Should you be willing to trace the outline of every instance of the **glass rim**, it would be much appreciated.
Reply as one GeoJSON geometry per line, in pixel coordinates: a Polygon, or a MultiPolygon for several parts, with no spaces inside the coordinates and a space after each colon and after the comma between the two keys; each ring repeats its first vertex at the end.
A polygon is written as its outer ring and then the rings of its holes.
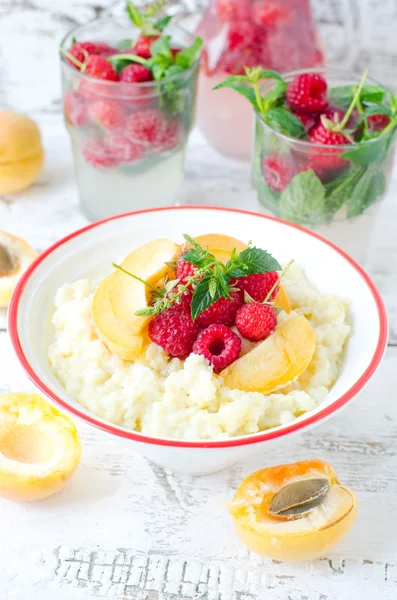
{"type": "MultiPolygon", "coordinates": [[[[264,119],[262,114],[256,109],[254,109],[255,116],[265,127],[285,141],[291,143],[291,142],[306,149],[319,147],[326,148],[330,150],[347,150],[356,147],[361,147],[378,142],[383,139],[387,139],[396,132],[397,124],[386,135],[377,137],[360,142],[356,142],[349,144],[325,144],[317,142],[315,143],[308,140],[303,140],[281,133],[269,125],[264,119]]],[[[286,72],[281,74],[284,79],[307,73],[317,73],[321,74],[329,71],[338,72],[346,76],[349,72],[337,68],[318,67],[312,68],[300,69],[286,72]]],[[[366,81],[385,87],[370,76],[366,81]]],[[[261,92],[266,87],[272,85],[269,81],[261,86],[261,92]]],[[[356,76],[355,72],[350,72],[350,74],[356,76]]]]}
{"type": "MultiPolygon", "coordinates": [[[[64,55],[59,51],[61,66],[67,68],[72,73],[84,80],[91,82],[95,82],[97,85],[104,86],[104,89],[111,87],[120,86],[120,87],[131,86],[131,84],[126,82],[103,80],[87,75],[79,70],[69,63],[64,55]]],[[[181,79],[185,76],[193,73],[200,63],[201,53],[201,48],[199,54],[195,62],[187,69],[181,72],[163,79],[144,82],[134,82],[134,88],[137,89],[139,88],[150,89],[163,84],[181,79]]],[[[107,22],[112,21],[114,22],[118,19],[114,16],[105,17],[107,15],[103,15],[82,23],[76,25],[66,32],[61,41],[60,46],[64,51],[67,39],[74,34],[77,30],[97,22],[106,20],[107,22]]],[[[175,28],[194,41],[194,36],[179,24],[172,22],[171,27],[175,28]]]]}

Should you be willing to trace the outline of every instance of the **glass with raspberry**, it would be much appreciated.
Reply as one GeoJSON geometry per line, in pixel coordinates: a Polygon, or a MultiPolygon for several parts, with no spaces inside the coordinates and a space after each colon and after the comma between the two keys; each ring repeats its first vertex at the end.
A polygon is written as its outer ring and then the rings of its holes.
{"type": "Polygon", "coordinates": [[[212,93],[213,88],[220,83],[229,75],[244,75],[244,66],[253,67],[260,64],[264,69],[273,69],[283,72],[300,68],[322,66],[323,56],[318,41],[311,13],[309,0],[212,0],[202,19],[197,31],[205,41],[199,78],[198,95],[197,122],[202,132],[210,143],[223,154],[241,160],[250,160],[252,153],[253,112],[244,99],[225,89],[216,95],[212,93]]]}
{"type": "Polygon", "coordinates": [[[360,263],[364,265],[380,202],[386,192],[390,179],[396,143],[397,117],[397,100],[393,92],[367,79],[365,74],[360,83],[358,78],[333,70],[320,70],[292,73],[284,76],[285,94],[278,97],[278,106],[266,105],[278,84],[276,79],[262,90],[262,110],[255,113],[255,137],[254,178],[259,200],[264,207],[279,217],[313,229],[343,249],[360,263]]]}
{"type": "Polygon", "coordinates": [[[89,219],[95,220],[133,210],[169,205],[180,201],[180,191],[183,180],[185,147],[193,122],[194,106],[201,39],[195,39],[164,17],[155,21],[150,13],[140,13],[128,2],[128,11],[133,22],[107,17],[76,28],[67,35],[61,46],[64,114],[71,140],[77,184],[82,208],[89,219]]]}

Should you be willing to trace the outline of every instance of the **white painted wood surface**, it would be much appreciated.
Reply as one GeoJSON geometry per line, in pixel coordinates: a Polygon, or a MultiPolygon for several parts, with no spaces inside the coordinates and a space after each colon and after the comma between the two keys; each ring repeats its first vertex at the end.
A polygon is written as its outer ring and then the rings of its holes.
{"type": "MultiPolygon", "coordinates": [[[[318,600],[358,598],[362,600],[390,600],[397,595],[397,543],[395,532],[397,521],[397,407],[395,390],[397,379],[397,316],[395,307],[397,243],[395,237],[397,208],[394,201],[397,183],[394,179],[391,191],[382,208],[368,267],[381,290],[387,304],[391,325],[390,347],[380,371],[360,398],[338,416],[310,432],[292,439],[287,445],[264,456],[256,456],[220,474],[196,479],[172,474],[113,444],[96,431],[81,427],[84,449],[81,466],[70,484],[58,495],[40,503],[21,505],[0,501],[2,528],[0,547],[0,598],[10,600],[68,600],[114,598],[122,600],[257,600],[318,600]],[[228,512],[223,506],[244,476],[261,467],[316,456],[332,462],[342,480],[357,492],[360,502],[359,518],[351,535],[326,557],[303,565],[280,564],[250,555],[236,538],[228,512]]],[[[46,168],[36,185],[18,198],[0,198],[0,223],[2,228],[26,238],[40,251],[60,237],[86,223],[78,208],[67,137],[60,116],[40,117],[47,154],[46,168]]],[[[194,131],[188,153],[186,189],[190,202],[217,203],[255,208],[247,167],[221,158],[207,148],[200,135],[194,131]]],[[[11,349],[7,336],[3,331],[0,335],[0,392],[32,390],[11,349]]]]}
{"type": "MultiPolygon", "coordinates": [[[[81,427],[84,449],[81,465],[74,478],[60,494],[41,503],[21,505],[0,501],[1,532],[0,543],[0,600],[93,600],[97,599],[138,600],[391,600],[397,598],[397,404],[396,400],[397,374],[397,245],[397,173],[373,237],[368,270],[381,291],[390,317],[390,346],[378,374],[358,400],[333,419],[265,456],[256,456],[220,474],[195,479],[172,474],[111,443],[94,430],[81,427]],[[290,565],[264,560],[248,553],[237,539],[224,503],[229,500],[243,477],[260,467],[313,457],[331,461],[342,481],[356,490],[360,502],[359,517],[351,534],[328,556],[306,564],[290,565]]],[[[114,3],[109,0],[0,0],[0,104],[30,112],[40,121],[47,153],[46,169],[35,186],[19,197],[0,197],[0,228],[27,238],[39,251],[86,222],[80,211],[73,182],[70,148],[59,114],[59,82],[55,43],[69,26],[93,17],[114,3]]],[[[381,3],[370,0],[314,0],[315,10],[331,61],[362,66],[369,61],[377,70],[381,79],[395,76],[397,6],[393,0],[381,3]],[[345,48],[346,38],[354,42],[345,48]]],[[[190,202],[255,208],[248,167],[222,158],[206,146],[199,133],[194,132],[188,154],[185,188],[190,202]]],[[[15,359],[5,332],[0,332],[0,392],[33,390],[15,359]]]]}

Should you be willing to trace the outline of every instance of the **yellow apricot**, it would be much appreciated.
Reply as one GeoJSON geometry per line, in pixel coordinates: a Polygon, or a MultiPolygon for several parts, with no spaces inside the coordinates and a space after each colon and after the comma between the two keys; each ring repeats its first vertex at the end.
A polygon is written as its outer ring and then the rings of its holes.
{"type": "Polygon", "coordinates": [[[14,501],[28,501],[42,499],[59,491],[72,476],[77,468],[81,454],[81,441],[73,421],[53,407],[39,395],[10,393],[0,396],[0,496],[14,501]]]}

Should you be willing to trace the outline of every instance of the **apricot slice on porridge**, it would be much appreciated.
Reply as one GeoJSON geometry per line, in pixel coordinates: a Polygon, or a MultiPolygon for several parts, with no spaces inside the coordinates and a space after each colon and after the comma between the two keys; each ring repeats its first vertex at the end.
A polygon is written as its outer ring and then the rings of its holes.
{"type": "MultiPolygon", "coordinates": [[[[120,325],[133,335],[139,334],[146,326],[150,317],[134,315],[136,311],[147,306],[150,295],[150,288],[140,281],[118,270],[109,289],[110,300],[113,312],[120,325]]],[[[156,285],[165,275],[169,268],[166,263],[174,261],[180,252],[180,246],[167,239],[157,239],[141,246],[128,255],[121,265],[125,270],[151,285],[156,285]]]]}
{"type": "Polygon", "coordinates": [[[206,234],[195,237],[195,239],[201,246],[206,247],[210,249],[228,251],[230,254],[234,248],[239,252],[240,252],[247,248],[247,245],[238,239],[227,235],[221,234],[206,234]]]}
{"type": "Polygon", "coordinates": [[[239,389],[245,391],[256,391],[268,394],[289,384],[302,374],[309,364],[315,351],[316,341],[314,332],[307,319],[296,313],[291,313],[284,321],[278,324],[273,333],[249,352],[238,359],[220,373],[226,386],[232,389],[239,389]]]}
{"type": "Polygon", "coordinates": [[[250,475],[241,484],[237,490],[233,500],[228,506],[238,534],[246,546],[255,553],[280,561],[299,561],[310,560],[326,553],[345,537],[353,525],[357,511],[357,500],[354,493],[348,488],[341,485],[332,466],[325,462],[313,459],[306,461],[266,468],[250,475]]]}
{"type": "Polygon", "coordinates": [[[78,466],[82,448],[80,438],[72,420],[55,409],[39,395],[10,393],[0,396],[0,496],[11,500],[26,501],[42,499],[59,491],[72,476],[78,466]]]}
{"type": "Polygon", "coordinates": [[[115,317],[110,300],[110,291],[115,284],[118,273],[115,272],[102,281],[95,293],[93,301],[93,318],[98,336],[108,348],[111,353],[126,361],[130,361],[134,360],[141,354],[144,344],[144,336],[140,334],[134,335],[128,332],[115,317]]]}
{"type": "Polygon", "coordinates": [[[275,297],[273,301],[274,305],[281,308],[285,310],[285,312],[289,314],[291,311],[291,307],[290,302],[284,287],[280,284],[279,291],[275,297]]]}
{"type": "Polygon", "coordinates": [[[37,256],[37,252],[25,241],[10,234],[0,231],[0,308],[6,308],[18,281],[22,274],[37,256]]]}

